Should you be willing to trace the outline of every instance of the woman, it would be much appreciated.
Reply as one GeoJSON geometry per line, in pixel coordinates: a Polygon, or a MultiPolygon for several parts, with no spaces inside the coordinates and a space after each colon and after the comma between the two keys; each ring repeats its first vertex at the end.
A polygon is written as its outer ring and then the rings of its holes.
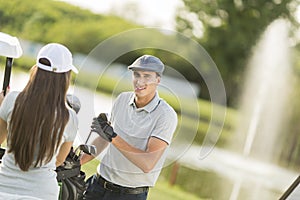
{"type": "Polygon", "coordinates": [[[50,43],[42,48],[39,52],[36,63],[32,68],[30,78],[22,92],[11,92],[6,95],[0,107],[0,143],[3,143],[7,137],[7,143],[6,154],[3,156],[0,168],[0,198],[2,194],[21,196],[21,199],[47,199],[51,200],[58,199],[59,189],[56,179],[55,167],[63,163],[70,150],[77,132],[78,126],[78,122],[76,114],[71,108],[67,107],[66,100],[66,95],[70,81],[71,70],[77,73],[77,69],[72,65],[72,55],[66,47],[60,44],[54,43],[50,43]]]}

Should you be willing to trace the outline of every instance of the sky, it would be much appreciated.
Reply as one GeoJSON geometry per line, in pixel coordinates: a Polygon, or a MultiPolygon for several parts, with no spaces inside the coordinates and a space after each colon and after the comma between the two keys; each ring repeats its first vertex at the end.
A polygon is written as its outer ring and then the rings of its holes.
{"type": "MultiPolygon", "coordinates": [[[[176,30],[176,23],[175,19],[176,9],[184,6],[182,0],[59,0],[78,6],[82,8],[88,9],[96,13],[103,14],[112,14],[117,15],[130,20],[144,26],[149,27],[156,27],[165,29],[176,30]]],[[[198,23],[194,23],[195,29],[193,33],[197,37],[201,37],[202,33],[202,26],[198,23]]],[[[296,18],[299,23],[300,21],[300,7],[299,5],[296,14],[296,18]]],[[[297,33],[297,38],[300,38],[300,29],[297,33]]]]}
{"type": "Polygon", "coordinates": [[[64,1],[90,10],[96,13],[103,14],[108,14],[112,13],[123,17],[127,19],[132,20],[137,23],[149,27],[156,27],[173,30],[175,29],[175,15],[177,7],[183,6],[182,0],[107,0],[59,0],[64,1]]]}

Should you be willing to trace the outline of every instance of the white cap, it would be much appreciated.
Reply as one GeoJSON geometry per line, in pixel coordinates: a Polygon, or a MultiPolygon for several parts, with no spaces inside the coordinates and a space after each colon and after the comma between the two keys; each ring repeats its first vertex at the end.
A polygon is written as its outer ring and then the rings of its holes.
{"type": "Polygon", "coordinates": [[[3,56],[13,58],[19,58],[23,53],[19,40],[15,37],[14,37],[2,32],[0,32],[0,55],[3,56]]]}
{"type": "Polygon", "coordinates": [[[58,73],[62,73],[67,72],[71,70],[76,73],[78,73],[78,71],[72,62],[72,55],[70,51],[64,46],[60,44],[56,43],[50,43],[41,48],[38,54],[37,58],[36,63],[38,67],[44,70],[53,72],[58,73]],[[40,58],[45,58],[49,60],[51,66],[48,66],[41,63],[39,63],[40,58]]]}

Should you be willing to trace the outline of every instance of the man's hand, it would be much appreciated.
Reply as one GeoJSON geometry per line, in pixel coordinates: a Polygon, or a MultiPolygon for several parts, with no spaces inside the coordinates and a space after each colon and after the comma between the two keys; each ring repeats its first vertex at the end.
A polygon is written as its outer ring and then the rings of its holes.
{"type": "Polygon", "coordinates": [[[112,126],[111,126],[107,120],[106,115],[103,113],[101,113],[97,118],[93,118],[93,123],[92,121],[91,129],[92,131],[97,133],[104,139],[109,142],[110,142],[113,140],[111,139],[117,136],[117,135],[114,131],[112,126]]]}

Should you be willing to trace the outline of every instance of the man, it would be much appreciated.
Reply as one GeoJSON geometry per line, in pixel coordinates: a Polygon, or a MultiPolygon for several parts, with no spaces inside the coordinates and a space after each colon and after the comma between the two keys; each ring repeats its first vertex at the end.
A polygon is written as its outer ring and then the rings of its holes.
{"type": "MultiPolygon", "coordinates": [[[[123,200],[127,199],[134,200],[146,200],[149,187],[153,187],[159,175],[166,157],[166,149],[170,144],[172,137],[177,125],[177,115],[171,106],[163,100],[159,98],[157,87],[160,82],[162,74],[164,70],[164,64],[156,57],[149,55],[143,55],[136,60],[133,64],[127,68],[133,72],[133,80],[134,92],[125,92],[120,94],[117,98],[113,106],[111,114],[111,122],[95,118],[92,125],[92,131],[97,132],[100,136],[93,142],[97,147],[98,155],[108,144],[108,149],[103,159],[97,169],[97,174],[89,178],[87,182],[88,186],[87,190],[85,194],[85,199],[118,200],[123,200]]],[[[83,165],[95,157],[84,155],[81,161],[83,165]]]]}

